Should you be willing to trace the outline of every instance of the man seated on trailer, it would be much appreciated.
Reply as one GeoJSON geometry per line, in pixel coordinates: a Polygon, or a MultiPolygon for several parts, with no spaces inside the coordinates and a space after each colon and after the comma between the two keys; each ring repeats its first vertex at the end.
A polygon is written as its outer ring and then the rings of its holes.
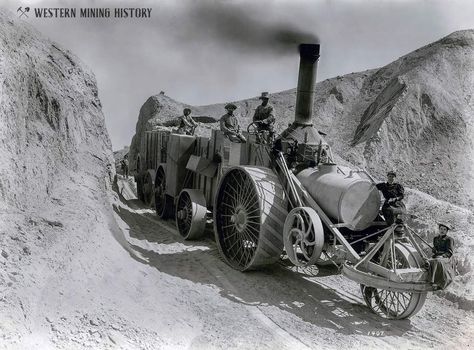
{"type": "Polygon", "coordinates": [[[237,119],[234,115],[234,110],[238,108],[234,103],[230,103],[225,106],[227,113],[221,117],[220,122],[220,128],[224,135],[229,138],[232,142],[236,142],[245,143],[246,141],[245,137],[241,134],[239,125],[237,119]]]}
{"type": "Polygon", "coordinates": [[[376,184],[377,189],[382,192],[385,199],[385,201],[382,207],[382,213],[388,225],[392,225],[395,221],[398,215],[405,211],[405,206],[402,201],[404,197],[404,188],[401,184],[394,182],[396,175],[395,171],[389,171],[387,174],[387,182],[380,183],[376,184]]]}
{"type": "Polygon", "coordinates": [[[197,126],[197,124],[194,120],[190,115],[191,113],[191,109],[189,108],[184,108],[183,113],[183,115],[179,117],[179,125],[178,132],[179,134],[192,135],[194,134],[194,131],[197,126]]]}

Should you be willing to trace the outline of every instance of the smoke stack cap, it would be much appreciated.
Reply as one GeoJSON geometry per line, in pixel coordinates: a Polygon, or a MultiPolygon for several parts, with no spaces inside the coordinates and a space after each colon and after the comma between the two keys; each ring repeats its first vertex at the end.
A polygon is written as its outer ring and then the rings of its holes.
{"type": "Polygon", "coordinates": [[[299,46],[299,50],[300,54],[302,57],[311,58],[315,60],[317,60],[320,56],[320,44],[300,44],[299,46]]]}

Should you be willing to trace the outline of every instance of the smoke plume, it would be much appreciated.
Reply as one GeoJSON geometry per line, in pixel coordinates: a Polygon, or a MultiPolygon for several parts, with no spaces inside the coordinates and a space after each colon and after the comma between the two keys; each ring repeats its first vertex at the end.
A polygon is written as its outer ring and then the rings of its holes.
{"type": "Polygon", "coordinates": [[[299,43],[319,43],[319,39],[315,34],[303,30],[278,19],[270,19],[266,12],[250,6],[237,6],[227,3],[200,3],[187,7],[187,22],[180,24],[182,31],[180,41],[188,38],[204,40],[209,44],[210,40],[214,44],[221,47],[233,47],[241,52],[246,51],[284,54],[296,51],[299,43]]]}

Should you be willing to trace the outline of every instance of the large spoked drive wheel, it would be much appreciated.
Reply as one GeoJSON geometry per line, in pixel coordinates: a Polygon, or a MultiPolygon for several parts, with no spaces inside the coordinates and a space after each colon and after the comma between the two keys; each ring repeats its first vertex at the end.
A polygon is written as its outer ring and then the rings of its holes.
{"type": "Polygon", "coordinates": [[[176,206],[176,225],[181,236],[187,240],[198,239],[204,234],[206,222],[207,209],[204,195],[200,190],[192,189],[183,189],[180,194],[176,206]]]}
{"type": "Polygon", "coordinates": [[[322,223],[318,215],[315,210],[309,207],[298,207],[291,210],[285,221],[283,235],[284,247],[290,261],[296,266],[303,267],[315,264],[322,252],[324,241],[324,232],[322,223]]]}
{"type": "Polygon", "coordinates": [[[157,215],[163,219],[167,219],[172,217],[174,212],[173,207],[173,198],[166,194],[166,177],[165,173],[164,168],[160,166],[157,171],[155,181],[154,195],[155,197],[155,207],[157,215]]]}
{"type": "Polygon", "coordinates": [[[273,263],[279,259],[283,249],[282,237],[284,221],[287,214],[287,201],[282,187],[277,177],[270,169],[257,167],[236,167],[230,169],[221,179],[214,205],[214,221],[216,240],[219,250],[225,261],[235,269],[243,271],[256,268],[260,266],[273,263]]]}
{"type": "MultiPolygon", "coordinates": [[[[377,314],[384,318],[393,319],[404,319],[414,315],[421,309],[425,301],[427,292],[398,292],[361,285],[361,291],[364,299],[368,307],[377,314]]],[[[399,269],[419,267],[419,253],[413,248],[397,242],[395,245],[395,267],[399,269]]],[[[391,256],[383,266],[389,269],[394,269],[391,256]]]]}

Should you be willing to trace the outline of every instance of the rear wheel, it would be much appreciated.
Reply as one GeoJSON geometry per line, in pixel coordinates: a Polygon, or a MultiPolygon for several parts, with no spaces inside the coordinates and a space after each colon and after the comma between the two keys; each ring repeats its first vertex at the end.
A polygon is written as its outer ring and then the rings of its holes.
{"type": "Polygon", "coordinates": [[[155,201],[155,207],[157,215],[163,219],[167,219],[172,217],[174,212],[173,207],[173,198],[166,194],[166,177],[164,169],[161,165],[157,171],[155,181],[154,193],[155,201]]]}
{"type": "Polygon", "coordinates": [[[243,271],[256,268],[260,266],[272,263],[278,260],[283,250],[283,244],[282,237],[284,222],[287,215],[287,201],[282,187],[276,175],[269,168],[251,167],[237,167],[231,169],[222,177],[214,205],[214,220],[216,240],[219,250],[225,261],[235,269],[243,271]]]}
{"type": "MultiPolygon", "coordinates": [[[[421,308],[425,301],[427,293],[425,292],[420,293],[416,292],[398,292],[361,285],[361,290],[364,300],[369,308],[374,312],[382,317],[390,319],[405,319],[417,313],[421,308]]],[[[390,257],[382,266],[393,270],[394,266],[399,269],[411,268],[415,268],[420,266],[418,262],[418,254],[416,250],[410,246],[399,243],[395,244],[395,265],[390,257]]]]}
{"type": "Polygon", "coordinates": [[[143,202],[144,200],[143,196],[142,181],[143,183],[141,175],[137,175],[139,176],[136,176],[137,194],[137,198],[141,201],[143,202]]]}

